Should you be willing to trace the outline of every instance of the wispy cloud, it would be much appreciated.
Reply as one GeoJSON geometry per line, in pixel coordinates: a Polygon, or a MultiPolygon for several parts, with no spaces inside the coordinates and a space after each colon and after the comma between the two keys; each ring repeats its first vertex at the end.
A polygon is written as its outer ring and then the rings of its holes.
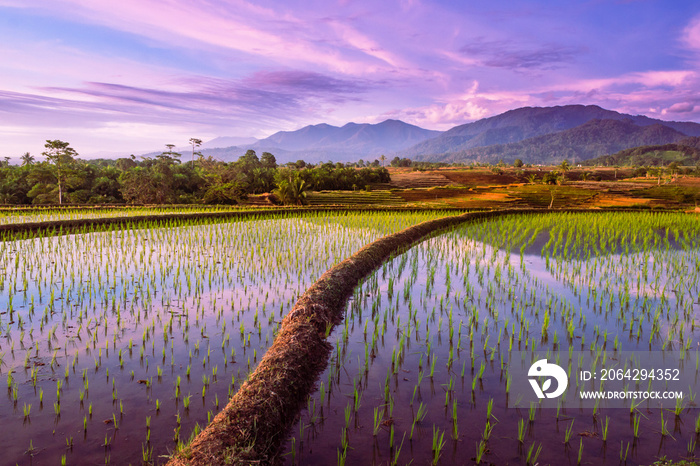
{"type": "Polygon", "coordinates": [[[581,47],[564,46],[555,44],[547,44],[528,48],[514,41],[501,40],[497,41],[491,41],[479,36],[460,48],[460,52],[469,58],[476,59],[484,65],[490,67],[514,69],[554,69],[574,61],[577,56],[585,53],[585,49],[581,47]]]}
{"type": "Polygon", "coordinates": [[[40,0],[32,4],[62,17],[96,24],[142,36],[169,47],[199,48],[208,47],[225,50],[234,50],[290,66],[298,66],[303,63],[319,66],[339,72],[357,74],[379,71],[395,65],[393,57],[369,38],[355,30],[351,25],[323,18],[309,19],[295,16],[291,7],[286,14],[283,10],[266,8],[244,1],[227,2],[178,0],[123,0],[119,2],[97,2],[89,0],[40,0]],[[368,66],[364,55],[378,58],[385,63],[368,66]],[[332,46],[339,42],[343,47],[332,46]]]}
{"type": "Polygon", "coordinates": [[[101,109],[111,114],[120,113],[136,121],[168,120],[185,122],[195,117],[200,119],[207,114],[212,121],[220,121],[229,118],[253,117],[269,122],[292,119],[307,100],[311,99],[322,107],[324,102],[342,103],[348,100],[358,100],[367,87],[365,83],[338,79],[315,73],[296,71],[258,72],[239,80],[197,77],[184,78],[175,83],[180,90],[159,89],[100,82],[88,82],[78,87],[44,87],[36,90],[45,93],[54,93],[66,96],[73,95],[74,99],[53,99],[42,96],[23,95],[30,104],[58,110],[62,108],[101,109]]]}

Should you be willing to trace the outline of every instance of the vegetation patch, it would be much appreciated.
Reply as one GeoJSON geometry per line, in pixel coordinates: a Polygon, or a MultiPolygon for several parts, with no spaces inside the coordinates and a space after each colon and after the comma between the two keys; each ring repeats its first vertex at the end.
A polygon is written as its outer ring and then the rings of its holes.
{"type": "Polygon", "coordinates": [[[669,185],[653,186],[647,189],[635,191],[630,193],[631,196],[639,198],[662,200],[671,205],[679,207],[684,206],[696,206],[700,201],[700,192],[697,187],[691,186],[681,186],[673,184],[669,185]]]}

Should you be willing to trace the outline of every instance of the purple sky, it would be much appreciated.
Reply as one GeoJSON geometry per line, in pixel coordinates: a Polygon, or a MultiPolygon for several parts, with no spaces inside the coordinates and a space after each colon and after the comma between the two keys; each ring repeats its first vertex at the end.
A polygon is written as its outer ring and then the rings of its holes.
{"type": "Polygon", "coordinates": [[[392,117],[427,128],[441,130],[518,107],[593,103],[612,110],[664,119],[700,121],[700,1],[598,0],[563,2],[559,0],[421,1],[310,1],[250,2],[203,0],[0,0],[0,127],[5,155],[16,157],[27,151],[39,156],[46,139],[65,139],[82,155],[104,152],[128,153],[162,149],[167,142],[184,147],[191,136],[206,140],[219,136],[264,136],[322,122],[339,125],[352,121],[376,123],[392,117]]]}

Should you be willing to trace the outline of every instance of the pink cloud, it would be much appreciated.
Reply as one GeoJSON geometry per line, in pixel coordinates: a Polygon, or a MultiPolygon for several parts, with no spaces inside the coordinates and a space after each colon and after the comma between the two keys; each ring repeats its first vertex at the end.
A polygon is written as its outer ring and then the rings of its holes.
{"type": "Polygon", "coordinates": [[[425,106],[394,110],[374,117],[372,121],[381,121],[387,118],[398,118],[410,123],[432,129],[446,130],[454,126],[497,114],[511,109],[529,104],[533,100],[527,92],[487,91],[479,91],[479,81],[473,81],[471,85],[465,92],[446,96],[438,102],[425,106]]]}
{"type": "Polygon", "coordinates": [[[42,8],[70,19],[76,19],[147,37],[152,40],[181,47],[198,49],[205,45],[222,49],[235,50],[291,66],[304,63],[347,74],[362,74],[382,72],[401,64],[401,59],[381,47],[377,42],[348,25],[335,21],[322,21],[318,18],[299,18],[290,13],[286,13],[241,1],[230,3],[196,2],[181,0],[168,1],[166,5],[160,0],[122,0],[118,2],[106,2],[87,0],[58,0],[49,2],[41,0],[42,8]],[[376,63],[368,62],[368,58],[379,59],[376,63]]]}
{"type": "Polygon", "coordinates": [[[697,16],[693,19],[692,19],[688,26],[685,28],[683,38],[686,44],[691,48],[700,50],[700,16],[697,16]]]}
{"type": "Polygon", "coordinates": [[[688,102],[680,102],[672,105],[666,109],[662,110],[662,114],[673,113],[687,113],[692,112],[695,108],[695,104],[688,102]]]}

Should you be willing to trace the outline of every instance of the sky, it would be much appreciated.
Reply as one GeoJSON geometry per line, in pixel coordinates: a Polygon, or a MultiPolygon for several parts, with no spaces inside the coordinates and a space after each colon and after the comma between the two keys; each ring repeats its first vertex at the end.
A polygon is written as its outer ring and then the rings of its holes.
{"type": "Polygon", "coordinates": [[[669,120],[700,121],[700,3],[696,0],[573,0],[369,1],[295,0],[277,1],[157,0],[0,0],[0,133],[3,143],[0,156],[16,157],[28,151],[39,158],[47,138],[68,141],[82,156],[136,153],[164,149],[166,144],[186,146],[190,138],[209,140],[219,136],[265,137],[279,130],[295,130],[310,124],[378,123],[390,118],[440,131],[519,107],[594,104],[611,110],[669,120]]]}

